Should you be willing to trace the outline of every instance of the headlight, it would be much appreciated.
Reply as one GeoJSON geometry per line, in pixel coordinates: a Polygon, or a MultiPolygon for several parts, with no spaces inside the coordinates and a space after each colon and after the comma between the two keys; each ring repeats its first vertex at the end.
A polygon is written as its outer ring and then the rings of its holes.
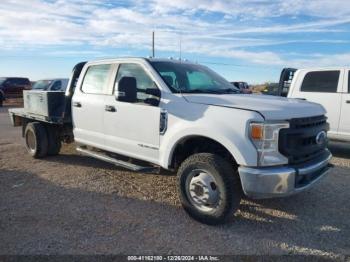
{"type": "Polygon", "coordinates": [[[250,137],[258,152],[258,165],[262,166],[283,165],[288,163],[288,159],[279,152],[278,144],[279,136],[279,131],[284,128],[289,128],[289,122],[284,122],[270,123],[250,123],[250,137]]]}

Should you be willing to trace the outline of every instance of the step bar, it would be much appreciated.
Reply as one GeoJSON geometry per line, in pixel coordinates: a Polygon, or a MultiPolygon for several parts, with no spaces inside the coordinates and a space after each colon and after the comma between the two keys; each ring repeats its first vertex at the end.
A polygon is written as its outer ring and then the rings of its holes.
{"type": "Polygon", "coordinates": [[[125,168],[136,172],[149,173],[158,173],[160,169],[158,168],[160,167],[148,166],[141,166],[128,162],[111,157],[106,155],[102,153],[97,152],[81,147],[77,147],[76,150],[81,153],[87,156],[89,156],[103,161],[108,162],[117,166],[125,168]]]}

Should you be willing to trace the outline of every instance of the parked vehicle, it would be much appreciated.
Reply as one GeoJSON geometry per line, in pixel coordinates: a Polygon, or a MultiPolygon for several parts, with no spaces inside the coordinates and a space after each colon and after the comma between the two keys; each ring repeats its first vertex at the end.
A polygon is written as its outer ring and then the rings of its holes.
{"type": "Polygon", "coordinates": [[[21,98],[23,93],[23,90],[27,90],[31,88],[31,86],[30,82],[28,78],[14,77],[1,77],[0,80],[0,106],[4,105],[3,104],[3,101],[7,99],[8,98],[21,98]]]}
{"type": "Polygon", "coordinates": [[[329,136],[331,139],[345,141],[350,141],[350,120],[349,116],[350,112],[350,68],[343,68],[337,67],[327,69],[317,68],[299,69],[299,70],[287,68],[282,71],[278,95],[305,100],[321,104],[326,109],[327,113],[328,121],[330,125],[329,136]]]}
{"type": "Polygon", "coordinates": [[[25,108],[9,110],[13,125],[22,127],[28,153],[36,158],[59,154],[62,142],[78,142],[77,150],[83,154],[135,171],[144,172],[157,172],[160,167],[177,172],[180,199],[184,208],[190,216],[204,223],[215,224],[226,222],[239,207],[242,195],[255,198],[281,197],[304,191],[316,183],[329,171],[331,155],[327,148],[327,125],[324,107],[301,100],[257,95],[245,95],[223,78],[205,66],[166,59],[122,58],[96,61],[75,65],[66,93],[45,91],[40,99],[36,99],[40,91],[27,91],[25,108]]]}
{"type": "Polygon", "coordinates": [[[36,81],[34,85],[32,87],[33,90],[55,91],[65,91],[67,87],[69,79],[45,79],[47,80],[42,80],[36,81]]]}
{"type": "Polygon", "coordinates": [[[246,82],[231,82],[231,84],[232,84],[236,87],[242,92],[240,93],[248,94],[252,94],[252,91],[249,86],[246,82]]]}

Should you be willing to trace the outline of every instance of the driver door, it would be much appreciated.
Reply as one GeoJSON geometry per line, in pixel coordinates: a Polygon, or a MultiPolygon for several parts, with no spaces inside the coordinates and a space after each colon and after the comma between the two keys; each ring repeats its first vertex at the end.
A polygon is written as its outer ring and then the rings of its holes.
{"type": "Polygon", "coordinates": [[[149,88],[154,88],[154,82],[152,79],[140,64],[132,63],[123,63],[118,65],[118,69],[115,75],[113,95],[107,96],[105,100],[104,125],[105,139],[105,145],[109,151],[135,158],[144,160],[155,163],[159,162],[160,116],[160,110],[159,106],[155,106],[145,103],[148,96],[143,91],[149,88]],[[118,82],[123,77],[132,77],[136,78],[137,90],[137,102],[133,103],[117,101],[115,94],[118,90],[118,82]]]}

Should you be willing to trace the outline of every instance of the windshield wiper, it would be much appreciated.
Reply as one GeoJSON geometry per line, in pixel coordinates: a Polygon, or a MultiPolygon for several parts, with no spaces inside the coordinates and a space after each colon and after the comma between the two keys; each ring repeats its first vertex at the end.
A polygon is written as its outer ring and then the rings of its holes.
{"type": "Polygon", "coordinates": [[[223,93],[219,90],[215,89],[216,90],[212,89],[192,89],[190,90],[181,90],[181,93],[202,93],[217,94],[221,94],[223,93]]]}
{"type": "Polygon", "coordinates": [[[240,93],[240,91],[234,88],[227,88],[225,89],[197,89],[185,90],[181,90],[181,93],[199,93],[206,94],[204,93],[213,94],[232,94],[232,93],[236,94],[240,93]]]}

